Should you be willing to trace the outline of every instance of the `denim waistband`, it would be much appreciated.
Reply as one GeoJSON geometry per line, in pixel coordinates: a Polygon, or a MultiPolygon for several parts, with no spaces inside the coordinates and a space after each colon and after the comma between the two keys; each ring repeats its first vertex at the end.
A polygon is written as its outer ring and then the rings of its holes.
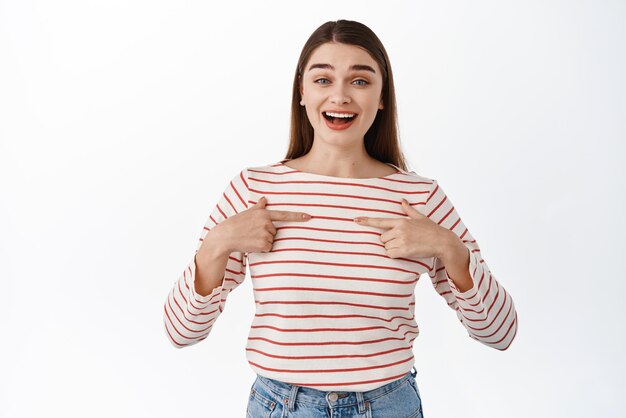
{"type": "Polygon", "coordinates": [[[334,391],[323,391],[308,387],[303,386],[299,386],[265,377],[257,374],[258,380],[260,384],[264,385],[266,389],[272,392],[281,399],[289,399],[291,407],[296,401],[313,405],[319,405],[326,406],[328,397],[332,393],[336,394],[333,404],[337,407],[344,406],[349,406],[378,398],[392,391],[402,384],[411,377],[415,377],[417,372],[409,371],[405,375],[378,388],[364,392],[334,391]]]}

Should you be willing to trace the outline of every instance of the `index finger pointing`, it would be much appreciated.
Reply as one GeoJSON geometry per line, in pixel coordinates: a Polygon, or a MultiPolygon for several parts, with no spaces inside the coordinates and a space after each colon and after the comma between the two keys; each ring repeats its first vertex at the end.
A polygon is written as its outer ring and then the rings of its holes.
{"type": "Polygon", "coordinates": [[[272,210],[267,210],[270,215],[270,219],[273,221],[307,221],[311,219],[311,215],[303,212],[284,211],[272,210]]]}
{"type": "Polygon", "coordinates": [[[398,218],[380,218],[362,217],[358,217],[353,220],[360,225],[366,225],[380,228],[389,229],[393,228],[398,220],[398,218]]]}

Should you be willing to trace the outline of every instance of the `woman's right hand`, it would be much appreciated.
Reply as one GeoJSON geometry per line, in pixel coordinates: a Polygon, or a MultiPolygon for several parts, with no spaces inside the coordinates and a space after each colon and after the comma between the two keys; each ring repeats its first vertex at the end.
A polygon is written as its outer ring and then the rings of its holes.
{"type": "Polygon", "coordinates": [[[199,251],[201,252],[209,240],[213,251],[218,247],[221,253],[227,255],[234,251],[245,253],[262,252],[271,252],[275,235],[277,231],[272,221],[287,221],[306,222],[312,218],[309,214],[302,212],[271,210],[264,209],[267,202],[265,197],[261,197],[255,205],[239,213],[224,220],[212,228],[207,234],[199,251]]]}

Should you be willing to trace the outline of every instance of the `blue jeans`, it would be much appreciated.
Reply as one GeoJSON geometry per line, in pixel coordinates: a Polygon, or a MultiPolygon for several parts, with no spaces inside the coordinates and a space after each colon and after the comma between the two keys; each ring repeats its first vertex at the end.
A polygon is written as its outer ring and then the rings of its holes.
{"type": "Polygon", "coordinates": [[[251,388],[247,407],[246,418],[403,418],[423,418],[421,399],[415,378],[416,373],[411,371],[402,377],[383,386],[366,392],[334,392],[317,390],[312,388],[293,385],[258,375],[251,388]]]}

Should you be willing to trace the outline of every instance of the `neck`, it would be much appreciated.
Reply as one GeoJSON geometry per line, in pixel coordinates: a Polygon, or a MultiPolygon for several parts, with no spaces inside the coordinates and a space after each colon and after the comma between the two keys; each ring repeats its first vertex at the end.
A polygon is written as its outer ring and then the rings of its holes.
{"type": "Polygon", "coordinates": [[[365,148],[363,139],[353,145],[330,145],[322,140],[314,139],[311,150],[305,155],[299,158],[300,163],[305,166],[318,173],[322,173],[326,175],[340,177],[367,177],[373,165],[379,163],[368,154],[365,148]]]}

